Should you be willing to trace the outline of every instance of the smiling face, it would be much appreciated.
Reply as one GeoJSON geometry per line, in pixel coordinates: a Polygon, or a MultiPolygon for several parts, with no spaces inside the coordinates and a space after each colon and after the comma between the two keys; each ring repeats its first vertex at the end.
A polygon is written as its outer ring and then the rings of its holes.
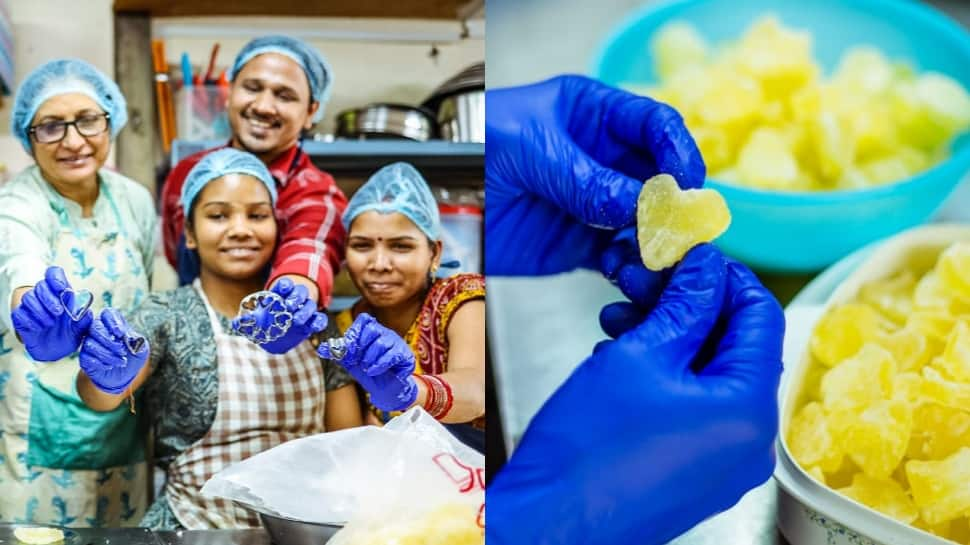
{"type": "Polygon", "coordinates": [[[272,257],[276,245],[277,227],[269,192],[264,184],[252,176],[232,173],[209,182],[195,199],[190,213],[191,223],[186,223],[186,246],[198,252],[203,271],[226,280],[249,280],[262,273],[272,257]]]}
{"type": "Polygon", "coordinates": [[[346,255],[347,268],[355,285],[368,303],[377,308],[392,307],[422,299],[426,288],[429,270],[439,264],[441,252],[441,241],[430,243],[428,238],[411,220],[401,213],[384,214],[371,210],[358,215],[350,225],[346,255]]]}
{"type": "MultiPolygon", "coordinates": [[[[96,180],[97,172],[104,164],[110,151],[110,129],[93,136],[82,136],[75,126],[69,126],[62,141],[50,143],[39,143],[32,135],[31,140],[33,156],[45,179],[58,188],[74,187],[86,183],[91,183],[96,180]]],[[[39,107],[31,124],[32,127],[55,122],[69,122],[85,118],[103,115],[104,111],[88,96],[78,93],[69,93],[51,97],[39,107]]]]}
{"type": "Polygon", "coordinates": [[[255,57],[245,64],[233,80],[228,105],[228,115],[233,134],[233,146],[252,152],[267,163],[296,144],[302,130],[312,128],[312,117],[319,106],[318,102],[311,101],[310,86],[305,73],[295,61],[281,54],[265,53],[255,57]]]}

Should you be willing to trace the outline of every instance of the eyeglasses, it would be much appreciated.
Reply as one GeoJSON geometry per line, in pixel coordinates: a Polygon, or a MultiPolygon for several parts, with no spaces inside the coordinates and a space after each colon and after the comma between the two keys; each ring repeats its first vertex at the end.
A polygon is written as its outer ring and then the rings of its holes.
{"type": "Polygon", "coordinates": [[[91,115],[84,115],[70,122],[62,121],[54,121],[31,126],[28,132],[32,134],[37,142],[47,144],[59,142],[66,136],[68,127],[73,126],[81,136],[90,137],[96,136],[108,130],[110,115],[107,113],[91,115]]]}

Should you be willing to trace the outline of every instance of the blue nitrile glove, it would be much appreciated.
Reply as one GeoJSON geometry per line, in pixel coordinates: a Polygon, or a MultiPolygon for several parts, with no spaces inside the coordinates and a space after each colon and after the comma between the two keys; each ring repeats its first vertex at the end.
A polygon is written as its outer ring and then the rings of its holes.
{"type": "Polygon", "coordinates": [[[486,200],[485,231],[487,239],[485,263],[488,275],[536,275],[561,273],[580,267],[596,268],[602,252],[614,234],[611,230],[634,224],[636,203],[643,181],[660,172],[671,174],[683,188],[700,188],[705,176],[704,162],[680,115],[673,108],[645,97],[637,96],[581,76],[562,76],[524,87],[493,90],[486,93],[486,200]]]}
{"type": "MultiPolygon", "coordinates": [[[[325,314],[317,311],[317,303],[309,298],[309,291],[305,286],[294,283],[290,278],[282,278],[271,286],[270,291],[277,294],[284,299],[286,311],[292,314],[292,320],[286,332],[280,337],[274,340],[260,345],[267,352],[275,354],[284,354],[307,339],[313,334],[317,333],[326,328],[328,320],[325,314]]],[[[244,334],[238,317],[233,319],[232,326],[237,333],[244,334]]],[[[255,313],[260,314],[260,308],[255,313]]]]}
{"type": "MultiPolygon", "coordinates": [[[[412,375],[415,367],[415,358],[410,348],[396,332],[380,324],[377,320],[367,313],[360,313],[343,337],[346,342],[346,352],[338,361],[370,395],[373,406],[386,411],[398,411],[406,409],[414,403],[418,394],[416,382],[412,375]]],[[[318,349],[318,355],[323,358],[334,359],[327,343],[321,343],[318,349]]]]}
{"type": "Polygon", "coordinates": [[[606,334],[614,338],[643,321],[651,308],[653,308],[660,296],[672,269],[657,272],[649,270],[643,265],[637,240],[636,227],[630,226],[619,231],[601,255],[600,270],[607,279],[621,290],[631,301],[608,304],[600,311],[600,324],[606,334]]]}
{"type": "Polygon", "coordinates": [[[146,363],[150,348],[147,339],[133,330],[119,311],[113,308],[105,308],[91,326],[89,335],[83,342],[79,356],[80,367],[88,376],[93,384],[104,392],[117,395],[125,392],[136,376],[146,363]]]}
{"type": "Polygon", "coordinates": [[[68,282],[63,270],[56,266],[50,266],[45,273],[45,278],[24,294],[18,307],[11,312],[13,326],[33,360],[49,362],[57,361],[77,351],[93,320],[93,315],[89,308],[90,302],[79,308],[75,293],[68,282]]]}
{"type": "Polygon", "coordinates": [[[488,506],[487,542],[491,545],[583,543],[589,545],[631,543],[646,545],[665,543],[710,516],[733,506],[746,491],[770,478],[774,465],[773,441],[778,428],[776,392],[780,376],[784,318],[779,304],[746,267],[726,260],[714,246],[707,244],[692,249],[676,269],[657,305],[646,320],[614,341],[603,341],[550,398],[529,425],[517,450],[487,490],[488,506]]]}

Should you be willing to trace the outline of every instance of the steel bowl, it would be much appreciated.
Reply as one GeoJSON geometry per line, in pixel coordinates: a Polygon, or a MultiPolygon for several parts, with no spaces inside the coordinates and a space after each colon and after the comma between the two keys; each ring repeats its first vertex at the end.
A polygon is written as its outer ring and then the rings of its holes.
{"type": "Polygon", "coordinates": [[[347,138],[404,138],[422,142],[430,139],[435,135],[434,118],[430,112],[418,107],[400,104],[374,103],[363,107],[343,111],[338,114],[336,136],[347,138]]]}
{"type": "Polygon", "coordinates": [[[438,126],[442,139],[454,142],[468,142],[485,143],[485,96],[483,90],[471,90],[448,96],[441,101],[438,111],[438,126]]]}
{"type": "Polygon", "coordinates": [[[260,512],[259,516],[263,525],[269,534],[274,545],[322,545],[328,542],[333,535],[342,528],[342,525],[305,522],[260,512]]]}

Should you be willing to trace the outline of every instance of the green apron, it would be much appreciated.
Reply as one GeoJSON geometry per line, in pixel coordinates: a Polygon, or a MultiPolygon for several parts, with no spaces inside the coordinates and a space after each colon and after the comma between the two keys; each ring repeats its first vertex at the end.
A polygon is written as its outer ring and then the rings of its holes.
{"type": "MultiPolygon", "coordinates": [[[[101,413],[87,409],[77,392],[75,380],[80,367],[76,353],[54,363],[32,361],[13,331],[0,330],[0,522],[30,522],[79,527],[135,526],[145,511],[147,500],[147,470],[144,451],[144,434],[139,418],[130,414],[127,402],[113,412],[101,413]]],[[[100,183],[100,198],[105,198],[113,210],[117,226],[100,225],[92,218],[71,219],[62,196],[51,190],[46,197],[59,219],[60,229],[50,255],[50,264],[62,267],[75,291],[85,289],[94,295],[93,312],[109,305],[127,312],[137,306],[148,293],[148,279],[138,247],[124,229],[119,211],[105,183],[100,183]]]]}

